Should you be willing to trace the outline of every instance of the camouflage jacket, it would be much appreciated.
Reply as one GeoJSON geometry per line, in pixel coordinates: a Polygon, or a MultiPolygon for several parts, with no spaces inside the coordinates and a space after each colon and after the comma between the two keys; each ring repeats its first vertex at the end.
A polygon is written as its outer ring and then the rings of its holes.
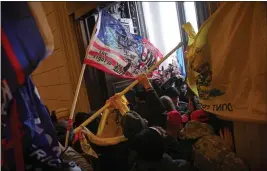
{"type": "Polygon", "coordinates": [[[238,157],[236,155],[226,143],[219,136],[215,135],[213,129],[210,125],[196,121],[189,121],[186,125],[181,132],[182,138],[187,139],[196,140],[193,146],[193,163],[195,168],[200,171],[247,171],[249,170],[245,163],[238,157]]]}

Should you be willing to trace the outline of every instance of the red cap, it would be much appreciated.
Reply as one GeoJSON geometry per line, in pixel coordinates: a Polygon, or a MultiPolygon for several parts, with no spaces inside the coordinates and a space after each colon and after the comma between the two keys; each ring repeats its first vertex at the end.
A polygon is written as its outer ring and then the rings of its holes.
{"type": "Polygon", "coordinates": [[[189,121],[188,115],[184,114],[183,116],[182,114],[182,123],[185,123],[189,121]]]}
{"type": "Polygon", "coordinates": [[[196,120],[201,122],[205,122],[208,121],[208,116],[206,112],[204,110],[200,109],[199,110],[193,111],[191,114],[191,120],[196,120]]]}
{"type": "Polygon", "coordinates": [[[174,126],[176,125],[180,125],[182,121],[182,119],[181,115],[178,111],[174,110],[175,111],[171,111],[167,113],[167,121],[168,125],[174,126]]]}

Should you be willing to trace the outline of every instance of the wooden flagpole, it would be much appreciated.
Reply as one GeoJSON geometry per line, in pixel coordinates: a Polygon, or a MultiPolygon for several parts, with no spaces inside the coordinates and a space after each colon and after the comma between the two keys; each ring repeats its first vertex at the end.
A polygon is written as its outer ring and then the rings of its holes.
{"type": "MultiPolygon", "coordinates": [[[[66,136],[65,143],[65,147],[66,149],[68,145],[69,133],[70,127],[71,127],[73,123],[72,123],[74,115],[75,108],[76,106],[79,93],[83,77],[86,66],[87,65],[83,63],[81,71],[79,77],[79,79],[77,84],[75,93],[71,109],[68,122],[68,126],[66,136]]],[[[99,17],[101,16],[98,16],[96,23],[94,26],[90,41],[88,46],[86,50],[86,54],[89,50],[91,46],[94,39],[93,36],[94,36],[96,31],[96,26],[98,25],[99,17]]],[[[86,55],[85,56],[86,59],[86,55]]]]}
{"type": "Polygon", "coordinates": [[[74,114],[75,109],[77,102],[78,97],[81,85],[84,73],[86,66],[86,64],[83,64],[82,67],[79,78],[78,83],[76,87],[75,95],[73,101],[69,117],[68,123],[66,136],[65,143],[65,148],[69,147],[68,146],[69,132],[71,125],[72,127],[72,122],[74,114]]]}
{"type": "MultiPolygon", "coordinates": [[[[109,103],[107,103],[95,113],[89,118],[85,121],[78,127],[74,129],[74,133],[75,133],[81,129],[83,125],[84,126],[86,126],[87,125],[99,115],[108,107],[109,107],[109,103]]],[[[156,68],[172,54],[179,48],[183,46],[184,44],[185,43],[181,42],[172,50],[163,58],[154,65],[148,70],[146,74],[148,74],[154,70],[156,68]]],[[[138,80],[136,80],[132,83],[121,92],[118,94],[121,95],[121,96],[125,94],[130,90],[136,85],[138,84],[138,80]]]]}

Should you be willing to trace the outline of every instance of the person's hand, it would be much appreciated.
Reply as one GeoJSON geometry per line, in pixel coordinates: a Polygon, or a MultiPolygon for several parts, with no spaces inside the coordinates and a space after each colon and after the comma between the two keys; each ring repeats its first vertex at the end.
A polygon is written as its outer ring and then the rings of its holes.
{"type": "Polygon", "coordinates": [[[233,148],[233,141],[231,131],[230,132],[229,128],[224,128],[223,132],[221,128],[220,132],[220,136],[225,142],[225,143],[229,145],[232,150],[233,148]]]}
{"type": "Polygon", "coordinates": [[[145,89],[148,89],[152,87],[146,75],[147,74],[142,74],[138,76],[137,79],[139,82],[139,84],[143,85],[145,89]]]}

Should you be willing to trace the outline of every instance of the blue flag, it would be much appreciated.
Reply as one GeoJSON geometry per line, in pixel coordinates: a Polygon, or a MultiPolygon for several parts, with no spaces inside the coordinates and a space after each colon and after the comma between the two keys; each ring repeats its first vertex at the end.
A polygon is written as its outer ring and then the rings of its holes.
{"type": "Polygon", "coordinates": [[[25,170],[35,168],[42,168],[48,170],[58,169],[62,167],[62,162],[60,159],[61,150],[48,112],[41,101],[34,85],[30,78],[30,75],[38,65],[47,55],[47,48],[38,26],[27,3],[28,2],[1,2],[2,19],[1,38],[1,57],[2,63],[1,68],[2,72],[1,85],[1,129],[2,148],[1,152],[2,158],[2,167],[8,170],[25,170]]]}

